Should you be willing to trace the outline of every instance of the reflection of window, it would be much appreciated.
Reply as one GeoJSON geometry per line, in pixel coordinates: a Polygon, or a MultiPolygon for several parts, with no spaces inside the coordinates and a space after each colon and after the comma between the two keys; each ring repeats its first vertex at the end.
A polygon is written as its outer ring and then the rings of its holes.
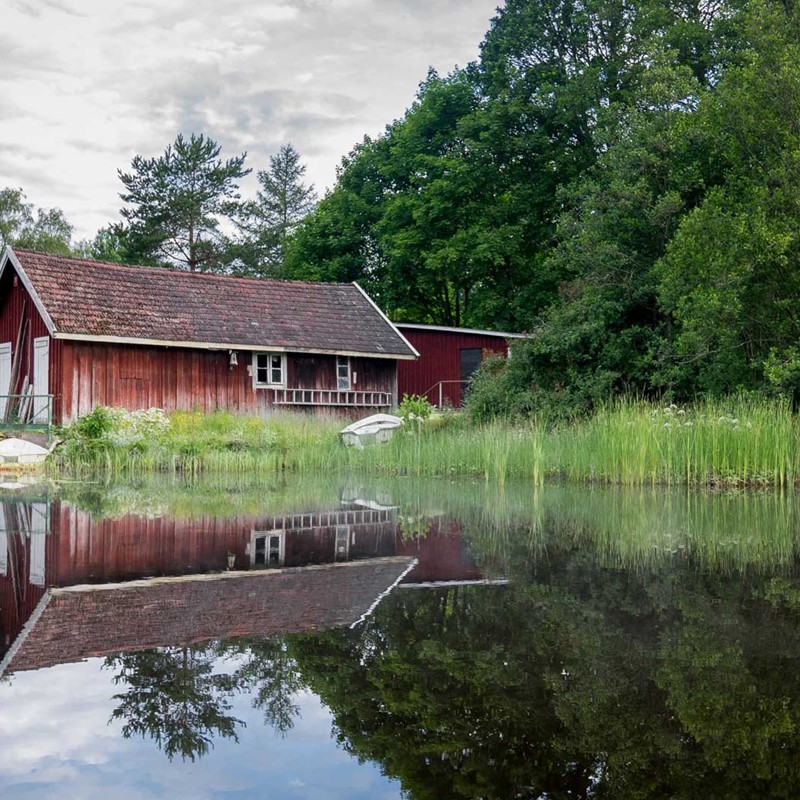
{"type": "Polygon", "coordinates": [[[337,356],[336,359],[337,381],[337,390],[349,390],[351,387],[350,372],[350,361],[349,357],[341,356],[337,356]]]}
{"type": "Polygon", "coordinates": [[[285,383],[285,356],[281,354],[267,353],[257,353],[253,355],[254,385],[258,387],[271,386],[283,386],[285,383]]]}
{"type": "Polygon", "coordinates": [[[336,526],[335,551],[335,560],[345,560],[349,557],[350,535],[350,526],[336,526]]]}
{"type": "Polygon", "coordinates": [[[251,565],[279,566],[283,565],[285,560],[284,531],[259,532],[253,531],[251,537],[251,565]]]}

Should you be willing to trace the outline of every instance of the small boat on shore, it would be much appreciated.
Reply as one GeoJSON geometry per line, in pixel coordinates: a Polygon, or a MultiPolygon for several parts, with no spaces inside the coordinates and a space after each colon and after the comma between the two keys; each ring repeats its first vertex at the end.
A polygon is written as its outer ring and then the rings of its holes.
{"type": "Polygon", "coordinates": [[[384,443],[390,440],[397,429],[402,426],[403,420],[399,417],[387,414],[379,413],[355,422],[341,430],[340,435],[345,446],[353,446],[360,450],[367,444],[377,444],[384,443]]]}
{"type": "Polygon", "coordinates": [[[42,463],[51,451],[34,443],[18,438],[7,438],[0,441],[0,466],[9,465],[30,465],[42,463]]]}

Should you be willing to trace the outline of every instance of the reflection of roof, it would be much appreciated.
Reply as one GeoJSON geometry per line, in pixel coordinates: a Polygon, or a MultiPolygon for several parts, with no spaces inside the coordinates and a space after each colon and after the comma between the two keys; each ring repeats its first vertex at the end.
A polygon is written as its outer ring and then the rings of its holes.
{"type": "Polygon", "coordinates": [[[394,587],[415,562],[412,558],[390,557],[309,567],[148,580],[125,583],[50,589],[0,665],[0,673],[35,669],[119,652],[255,635],[260,636],[331,628],[355,623],[369,612],[378,599],[394,587]]]}

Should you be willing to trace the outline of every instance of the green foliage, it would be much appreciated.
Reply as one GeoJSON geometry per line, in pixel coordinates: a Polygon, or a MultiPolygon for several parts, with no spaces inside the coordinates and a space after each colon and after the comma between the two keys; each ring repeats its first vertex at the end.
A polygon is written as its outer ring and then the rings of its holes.
{"type": "Polygon", "coordinates": [[[33,205],[25,201],[25,195],[21,189],[5,188],[0,191],[0,251],[7,245],[59,255],[72,255],[71,241],[73,227],[68,223],[60,209],[36,209],[35,215],[33,205]]]}
{"type": "Polygon", "coordinates": [[[304,217],[313,209],[316,199],[314,187],[305,185],[302,180],[306,170],[305,165],[301,163],[299,154],[291,144],[285,144],[270,160],[269,169],[257,172],[259,187],[256,200],[243,204],[238,224],[243,235],[238,255],[241,264],[236,271],[250,275],[274,277],[283,277],[285,273],[286,250],[290,238],[304,217]]]}
{"type": "Polygon", "coordinates": [[[245,154],[224,161],[219,157],[220,147],[215,141],[200,134],[193,134],[187,139],[180,133],[174,143],[167,146],[162,156],[147,158],[137,155],[131,161],[131,172],[117,172],[126,190],[120,196],[127,206],[120,211],[128,225],[125,234],[129,255],[140,263],[174,265],[193,271],[224,271],[228,262],[227,250],[229,243],[221,225],[223,219],[233,217],[239,210],[238,181],[251,171],[244,168],[245,154]]]}
{"type": "MultiPolygon", "coordinates": [[[[219,412],[210,415],[180,411],[166,417],[160,412],[121,412],[115,409],[96,410],[64,431],[65,444],[56,459],[56,467],[81,475],[101,469],[113,474],[137,474],[151,472],[269,475],[286,470],[315,475],[342,473],[436,476],[474,475],[501,483],[514,476],[532,479],[537,485],[549,477],[630,485],[743,486],[794,486],[800,479],[800,423],[786,401],[736,395],[719,401],[708,400],[681,407],[629,400],[601,403],[589,418],[539,413],[535,419],[512,425],[499,420],[483,424],[418,425],[415,436],[397,435],[384,446],[358,450],[342,447],[338,436],[341,420],[286,414],[263,420],[219,412]]],[[[413,405],[423,413],[412,412],[419,419],[427,409],[422,405],[413,405]]]]}
{"type": "Polygon", "coordinates": [[[72,473],[85,474],[100,470],[115,475],[123,474],[132,475],[154,471],[195,474],[206,472],[264,475],[287,469],[323,471],[335,459],[338,448],[337,430],[342,426],[336,420],[289,414],[263,419],[220,411],[209,414],[198,412],[176,412],[166,415],[158,409],[130,412],[122,409],[97,407],[94,411],[63,429],[64,445],[56,452],[54,466],[72,473]]]}
{"type": "Polygon", "coordinates": [[[73,424],[64,429],[64,434],[68,440],[74,438],[95,441],[106,438],[112,429],[112,419],[109,408],[98,406],[91,412],[81,417],[73,424]]]}
{"type": "Polygon", "coordinates": [[[405,423],[422,423],[429,419],[434,410],[433,406],[427,398],[417,395],[413,395],[404,394],[401,402],[397,410],[397,416],[401,417],[405,423]]]}
{"type": "Polygon", "coordinates": [[[790,398],[796,408],[800,397],[800,350],[796,347],[789,347],[780,354],[776,348],[771,349],[765,362],[764,369],[767,384],[776,394],[790,398]]]}
{"type": "MultiPolygon", "coordinates": [[[[703,571],[689,554],[677,555],[657,572],[634,564],[623,570],[604,567],[602,547],[578,546],[569,516],[545,517],[539,533],[530,523],[506,533],[506,572],[515,578],[508,587],[456,587],[391,594],[362,627],[294,639],[292,650],[304,678],[332,712],[341,746],[358,758],[376,761],[414,799],[510,797],[610,797],[627,799],[791,797],[798,777],[798,699],[792,675],[798,619],[796,607],[776,609],[760,597],[769,581],[745,572],[703,571]],[[528,550],[532,537],[542,541],[540,558],[528,550]]],[[[477,530],[466,537],[472,547],[485,543],[477,530]]],[[[785,581],[796,593],[797,577],[785,581]]]]}
{"type": "Polygon", "coordinates": [[[124,739],[136,736],[153,739],[170,761],[176,756],[192,761],[207,754],[215,738],[230,738],[238,742],[237,727],[245,723],[230,714],[231,698],[238,687],[235,676],[218,670],[214,660],[214,650],[207,646],[167,647],[117,655],[105,658],[104,667],[115,672],[113,682],[124,690],[112,698],[119,703],[112,713],[110,721],[121,721],[124,739]]]}

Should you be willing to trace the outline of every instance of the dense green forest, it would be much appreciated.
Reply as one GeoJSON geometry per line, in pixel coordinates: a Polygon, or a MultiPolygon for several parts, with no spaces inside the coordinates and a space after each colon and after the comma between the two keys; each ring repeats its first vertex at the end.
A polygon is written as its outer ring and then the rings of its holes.
{"type": "Polygon", "coordinates": [[[246,154],[222,161],[217,144],[201,135],[178,139],[157,159],[134,158],[130,172],[121,172],[124,222],[105,229],[81,251],[93,257],[239,273],[331,281],[359,281],[394,320],[530,332],[508,363],[488,362],[472,391],[481,409],[524,414],[543,405],[572,414],[618,392],[679,399],[749,390],[800,395],[800,272],[797,265],[800,218],[800,25],[793,1],[765,0],[506,0],[484,38],[478,61],[448,75],[427,74],[411,107],[376,139],[366,138],[343,160],[334,186],[316,205],[298,154],[288,144],[258,175],[261,189],[255,201],[241,201],[238,191],[246,154]],[[185,195],[177,207],[162,202],[188,171],[207,180],[202,199],[185,195]]]}
{"type": "Polygon", "coordinates": [[[336,186],[301,227],[288,257],[289,274],[332,280],[360,280],[395,319],[532,332],[532,341],[515,346],[512,361],[487,365],[476,388],[482,407],[523,412],[545,404],[572,411],[619,392],[681,398],[760,388],[792,393],[800,383],[798,296],[798,160],[800,93],[798,21],[792,4],[702,0],[593,0],[589,2],[509,0],[497,15],[483,43],[479,62],[445,77],[429,74],[412,108],[377,140],[364,140],[345,161],[336,186]]]}

